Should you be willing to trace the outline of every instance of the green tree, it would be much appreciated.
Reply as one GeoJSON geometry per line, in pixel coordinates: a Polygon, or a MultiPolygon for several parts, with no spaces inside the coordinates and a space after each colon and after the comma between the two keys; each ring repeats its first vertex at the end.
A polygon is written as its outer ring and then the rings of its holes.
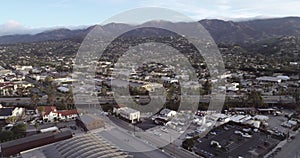
{"type": "Polygon", "coordinates": [[[247,94],[248,96],[247,95],[247,100],[248,104],[250,104],[252,106],[259,107],[263,106],[264,102],[263,104],[263,99],[260,92],[258,92],[254,90],[247,94]]]}
{"type": "Polygon", "coordinates": [[[189,150],[191,151],[194,146],[195,142],[194,139],[187,139],[183,141],[182,146],[184,149],[189,150]]]}
{"type": "Polygon", "coordinates": [[[39,124],[37,123],[35,123],[34,126],[36,130],[37,132],[38,130],[39,124]]]}
{"type": "Polygon", "coordinates": [[[107,87],[104,85],[102,85],[101,90],[101,94],[105,96],[107,95],[107,87]]]}
{"type": "Polygon", "coordinates": [[[52,85],[53,81],[53,78],[49,76],[47,76],[44,81],[45,84],[48,85],[52,85]]]}
{"type": "Polygon", "coordinates": [[[13,124],[15,124],[17,121],[17,117],[16,116],[13,116],[6,118],[6,123],[13,124]]]}
{"type": "Polygon", "coordinates": [[[47,102],[52,105],[54,104],[56,98],[55,97],[55,89],[53,85],[49,85],[47,88],[47,91],[46,92],[48,97],[47,98],[47,102]]]}
{"type": "Polygon", "coordinates": [[[39,96],[37,94],[33,94],[31,97],[31,102],[34,107],[34,110],[38,104],[40,100],[39,96]]]}
{"type": "Polygon", "coordinates": [[[38,112],[43,116],[45,113],[45,107],[44,106],[40,106],[39,108],[38,106],[38,112]]]}
{"type": "Polygon", "coordinates": [[[0,141],[2,142],[11,140],[14,136],[13,132],[9,131],[4,131],[0,132],[0,141]]]}
{"type": "Polygon", "coordinates": [[[65,99],[66,97],[66,102],[68,106],[74,104],[73,96],[73,92],[71,88],[68,93],[67,92],[65,99]]]}
{"type": "Polygon", "coordinates": [[[20,123],[18,124],[12,128],[12,131],[15,135],[20,134],[25,134],[27,128],[26,124],[20,123]]]}

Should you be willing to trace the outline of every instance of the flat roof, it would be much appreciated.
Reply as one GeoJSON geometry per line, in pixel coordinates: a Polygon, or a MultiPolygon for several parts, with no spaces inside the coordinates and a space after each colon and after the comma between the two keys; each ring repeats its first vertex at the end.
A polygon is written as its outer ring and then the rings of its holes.
{"type": "Polygon", "coordinates": [[[126,113],[135,113],[140,111],[127,107],[122,107],[117,110],[122,111],[126,113]]]}

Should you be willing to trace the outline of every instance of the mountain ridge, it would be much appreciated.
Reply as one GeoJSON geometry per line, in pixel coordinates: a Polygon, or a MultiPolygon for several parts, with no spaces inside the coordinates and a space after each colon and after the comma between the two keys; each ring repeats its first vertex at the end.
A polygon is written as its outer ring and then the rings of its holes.
{"type": "MultiPolygon", "coordinates": [[[[246,45],[244,44],[254,43],[262,40],[266,40],[272,38],[276,38],[284,36],[293,36],[300,37],[300,17],[286,17],[282,18],[258,19],[255,20],[243,21],[238,22],[221,20],[217,19],[208,19],[200,20],[199,22],[212,36],[216,43],[237,44],[246,45]]],[[[15,35],[10,35],[0,36],[0,44],[8,44],[23,43],[38,42],[58,40],[74,39],[78,39],[83,40],[86,35],[96,26],[101,27],[105,32],[110,33],[116,33],[120,32],[124,29],[129,29],[133,27],[133,25],[121,23],[110,23],[105,25],[95,25],[82,29],[77,29],[73,30],[65,28],[61,28],[53,30],[49,30],[39,33],[33,35],[29,34],[15,35]]],[[[172,23],[180,26],[175,27],[187,26],[187,23],[179,23],[172,23]]],[[[157,21],[151,21],[146,23],[157,23],[157,21]]],[[[167,25],[169,23],[164,21],[163,23],[167,25]]],[[[144,24],[138,26],[143,26],[144,24]]]]}

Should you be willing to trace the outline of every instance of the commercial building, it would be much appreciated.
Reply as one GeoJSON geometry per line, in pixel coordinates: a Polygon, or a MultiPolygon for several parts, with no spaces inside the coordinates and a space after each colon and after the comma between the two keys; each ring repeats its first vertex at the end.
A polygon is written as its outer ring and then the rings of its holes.
{"type": "Polygon", "coordinates": [[[120,149],[112,145],[97,134],[96,134],[91,133],[80,136],[74,137],[74,138],[62,141],[46,146],[32,150],[25,151],[21,153],[22,158],[31,158],[35,157],[44,158],[76,158],[80,157],[89,158],[128,158],[133,157],[128,154],[128,153],[123,151],[120,149]]]}
{"type": "Polygon", "coordinates": [[[24,151],[38,147],[52,143],[63,140],[68,139],[72,137],[72,132],[70,131],[63,131],[65,132],[51,133],[44,133],[38,134],[31,136],[26,137],[11,141],[2,143],[1,146],[1,151],[2,157],[9,157],[9,156],[18,154],[23,151],[24,151]]]}
{"type": "Polygon", "coordinates": [[[131,122],[132,123],[134,123],[140,121],[140,112],[134,109],[127,107],[118,107],[113,109],[113,113],[114,113],[118,116],[120,116],[125,119],[131,122]]]}

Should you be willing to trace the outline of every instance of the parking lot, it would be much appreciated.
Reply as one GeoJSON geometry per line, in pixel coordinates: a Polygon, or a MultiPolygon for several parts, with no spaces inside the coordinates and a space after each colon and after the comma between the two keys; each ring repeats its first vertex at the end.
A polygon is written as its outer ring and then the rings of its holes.
{"type": "Polygon", "coordinates": [[[203,138],[200,138],[195,141],[195,145],[194,150],[196,153],[205,157],[230,157],[228,156],[237,157],[241,156],[246,157],[251,157],[250,151],[257,154],[262,154],[267,151],[279,142],[279,140],[273,138],[269,135],[263,132],[257,131],[256,133],[253,129],[237,125],[226,124],[215,129],[211,131],[208,135],[203,138]],[[212,141],[218,142],[212,145],[212,141]]]}
{"type": "Polygon", "coordinates": [[[287,118],[283,116],[275,116],[270,115],[269,117],[268,115],[269,119],[268,125],[269,123],[268,129],[275,130],[273,131],[278,131],[283,133],[287,133],[288,129],[280,125],[282,124],[282,123],[287,121],[287,118]]]}

